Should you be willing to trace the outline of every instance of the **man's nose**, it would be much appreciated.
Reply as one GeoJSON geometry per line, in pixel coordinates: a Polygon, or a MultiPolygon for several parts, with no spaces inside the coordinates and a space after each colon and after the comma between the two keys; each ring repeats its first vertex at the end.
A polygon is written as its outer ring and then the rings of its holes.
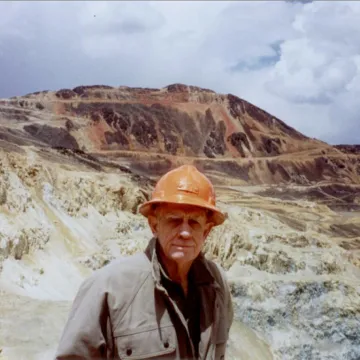
{"type": "Polygon", "coordinates": [[[183,239],[187,239],[191,238],[191,229],[187,221],[185,220],[184,220],[181,225],[180,231],[180,235],[183,239]]]}

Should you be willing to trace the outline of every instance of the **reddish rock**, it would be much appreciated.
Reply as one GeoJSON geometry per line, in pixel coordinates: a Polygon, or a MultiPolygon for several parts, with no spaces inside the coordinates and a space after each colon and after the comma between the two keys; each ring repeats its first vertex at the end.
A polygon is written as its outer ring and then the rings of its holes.
{"type": "Polygon", "coordinates": [[[46,125],[33,124],[24,126],[24,130],[30,134],[36,139],[53,147],[61,147],[69,149],[78,149],[79,147],[77,142],[75,138],[71,135],[70,135],[68,131],[62,128],[53,127],[46,125]]]}
{"type": "Polygon", "coordinates": [[[77,94],[73,91],[69,89],[61,89],[55,93],[56,97],[67,100],[70,99],[71,99],[77,96],[77,94]]]}
{"type": "Polygon", "coordinates": [[[335,145],[334,147],[345,153],[350,154],[360,154],[360,145],[335,145]]]}
{"type": "Polygon", "coordinates": [[[242,157],[245,157],[245,152],[243,148],[244,145],[250,152],[250,145],[246,135],[242,132],[235,132],[230,135],[227,140],[238,150],[242,157]]]}
{"type": "MultiPolygon", "coordinates": [[[[122,171],[130,171],[134,177],[149,184],[167,169],[182,163],[193,163],[202,168],[217,185],[225,183],[273,184],[288,183],[313,186],[318,183],[360,184],[360,163],[359,146],[341,145],[334,147],[318,140],[306,137],[274,116],[248,102],[233,95],[216,94],[211,90],[180,84],[173,84],[161,89],[120,87],[116,88],[103,85],[83,86],[46,93],[40,92],[26,96],[0,101],[0,146],[4,149],[15,149],[25,146],[36,146],[43,149],[42,156],[46,153],[45,148],[58,148],[58,153],[93,169],[113,168],[122,171]],[[102,154],[90,159],[90,152],[102,154]],[[125,158],[126,167],[122,162],[125,158]]],[[[336,189],[332,191],[339,200],[345,190],[345,203],[353,205],[360,200],[354,189],[352,197],[350,187],[344,190],[336,189]]],[[[310,190],[307,195],[320,198],[320,191],[310,190]]]]}
{"type": "Polygon", "coordinates": [[[183,84],[171,84],[173,85],[168,85],[166,88],[168,92],[188,92],[188,86],[187,86],[183,84]]]}

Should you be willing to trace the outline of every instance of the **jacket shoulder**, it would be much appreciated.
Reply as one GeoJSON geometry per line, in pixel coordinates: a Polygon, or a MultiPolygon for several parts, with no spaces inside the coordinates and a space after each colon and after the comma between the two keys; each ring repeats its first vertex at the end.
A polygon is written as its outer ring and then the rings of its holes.
{"type": "Polygon", "coordinates": [[[124,286],[129,289],[148,277],[151,273],[151,266],[150,262],[144,253],[138,253],[136,254],[115,259],[103,267],[93,272],[83,283],[89,286],[94,286],[102,292],[112,292],[111,290],[115,288],[124,288],[124,286]]]}
{"type": "Polygon", "coordinates": [[[115,273],[124,271],[137,273],[138,272],[149,272],[151,269],[151,265],[149,260],[143,252],[141,252],[133,255],[121,257],[113,260],[106,265],[101,269],[107,274],[111,275],[115,273]]]}
{"type": "Polygon", "coordinates": [[[206,259],[205,262],[207,267],[211,274],[214,278],[217,283],[219,284],[223,291],[227,290],[227,278],[225,270],[223,269],[221,265],[211,260],[206,259]]]}

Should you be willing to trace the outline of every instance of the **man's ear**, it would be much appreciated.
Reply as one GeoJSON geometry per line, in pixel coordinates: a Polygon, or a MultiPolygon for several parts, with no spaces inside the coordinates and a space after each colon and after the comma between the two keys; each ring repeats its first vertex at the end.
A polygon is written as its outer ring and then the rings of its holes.
{"type": "Polygon", "coordinates": [[[157,234],[158,223],[157,218],[155,215],[149,215],[148,218],[148,223],[151,230],[154,236],[158,235],[157,234]]]}

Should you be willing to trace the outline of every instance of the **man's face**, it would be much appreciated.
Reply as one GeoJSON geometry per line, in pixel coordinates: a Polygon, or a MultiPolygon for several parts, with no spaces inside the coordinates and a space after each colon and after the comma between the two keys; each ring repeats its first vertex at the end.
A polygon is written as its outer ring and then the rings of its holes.
{"type": "Polygon", "coordinates": [[[149,216],[149,223],[154,235],[158,237],[159,242],[165,256],[170,260],[178,262],[191,262],[199,255],[206,238],[214,224],[208,222],[205,210],[194,206],[184,205],[162,204],[157,208],[155,216],[149,216]]]}

